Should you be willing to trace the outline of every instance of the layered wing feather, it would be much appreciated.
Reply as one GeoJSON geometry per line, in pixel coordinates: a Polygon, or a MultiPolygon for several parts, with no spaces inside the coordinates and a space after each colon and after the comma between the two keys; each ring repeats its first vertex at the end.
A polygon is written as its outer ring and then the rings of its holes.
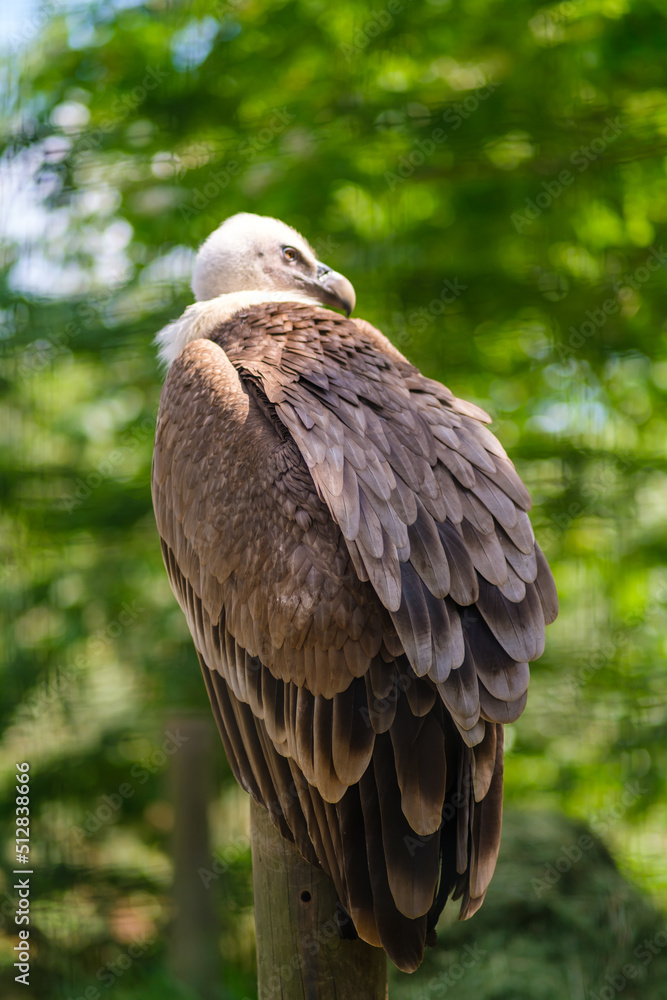
{"type": "MultiPolygon", "coordinates": [[[[255,378],[301,453],[318,492],[340,528],[359,577],[370,581],[391,619],[415,672],[441,686],[468,656],[465,677],[467,715],[453,715],[472,743],[481,736],[479,680],[473,648],[463,642],[462,625],[481,618],[503,652],[522,665],[543,652],[545,623],[552,621],[558,608],[554,586],[547,566],[535,543],[527,515],[531,499],[500,444],[487,429],[488,416],[472,404],[456,399],[445,387],[421,375],[371,325],[312,308],[268,306],[232,323],[219,339],[239,373],[255,378]],[[475,614],[460,610],[474,604],[475,614]]],[[[505,707],[494,717],[492,698],[484,699],[490,721],[508,721],[505,707]]]]}

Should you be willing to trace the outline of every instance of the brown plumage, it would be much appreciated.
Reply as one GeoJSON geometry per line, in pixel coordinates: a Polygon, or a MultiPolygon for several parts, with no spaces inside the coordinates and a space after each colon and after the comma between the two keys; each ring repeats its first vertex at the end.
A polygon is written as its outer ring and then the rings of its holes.
{"type": "MultiPolygon", "coordinates": [[[[196,316],[178,329],[178,347],[162,393],[153,470],[154,505],[168,575],[193,637],[233,774],[309,861],[326,869],[361,938],[384,949],[399,968],[412,972],[422,959],[425,940],[450,894],[461,899],[462,919],[480,907],[495,866],[501,827],[503,723],[515,721],[525,705],[530,661],[543,652],[545,624],[555,619],[557,603],[553,580],[528,523],[529,496],[502,448],[485,426],[488,416],[423,375],[368,323],[342,316],[274,284],[248,305],[229,291],[200,304],[196,316]]],[[[306,243],[289,230],[290,241],[313,271],[306,243]]]]}

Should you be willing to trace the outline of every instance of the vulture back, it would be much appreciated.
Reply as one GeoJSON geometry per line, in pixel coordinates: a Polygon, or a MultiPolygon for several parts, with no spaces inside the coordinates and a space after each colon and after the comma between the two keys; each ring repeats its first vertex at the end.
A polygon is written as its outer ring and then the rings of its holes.
{"type": "Polygon", "coordinates": [[[461,900],[462,919],[480,907],[496,863],[502,807],[503,724],[514,721],[525,707],[530,661],[542,655],[545,627],[558,611],[554,583],[528,522],[529,496],[479,408],[456,398],[442,385],[424,377],[374,328],[315,305],[279,302],[249,306],[185,347],[169,369],[160,404],[153,475],[154,504],[168,576],[194,639],[213,709],[234,775],[308,861],[328,871],[361,939],[383,948],[401,970],[414,971],[448,896],[461,900]]]}

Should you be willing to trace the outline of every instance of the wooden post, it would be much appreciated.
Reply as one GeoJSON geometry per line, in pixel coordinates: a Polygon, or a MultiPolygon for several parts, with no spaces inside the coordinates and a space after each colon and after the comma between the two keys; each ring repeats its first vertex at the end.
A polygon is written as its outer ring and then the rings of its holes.
{"type": "Polygon", "coordinates": [[[284,839],[270,820],[268,812],[251,800],[251,825],[255,919],[257,943],[259,1000],[387,1000],[386,957],[384,951],[357,940],[343,940],[340,936],[342,914],[332,880],[321,869],[316,869],[303,859],[294,846],[284,839]]]}

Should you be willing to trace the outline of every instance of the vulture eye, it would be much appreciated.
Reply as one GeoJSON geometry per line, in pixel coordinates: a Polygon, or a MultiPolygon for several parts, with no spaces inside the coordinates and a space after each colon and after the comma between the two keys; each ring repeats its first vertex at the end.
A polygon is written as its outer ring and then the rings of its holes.
{"type": "Polygon", "coordinates": [[[286,260],[291,263],[299,260],[300,256],[299,252],[295,248],[288,246],[282,248],[283,255],[286,260]]]}

